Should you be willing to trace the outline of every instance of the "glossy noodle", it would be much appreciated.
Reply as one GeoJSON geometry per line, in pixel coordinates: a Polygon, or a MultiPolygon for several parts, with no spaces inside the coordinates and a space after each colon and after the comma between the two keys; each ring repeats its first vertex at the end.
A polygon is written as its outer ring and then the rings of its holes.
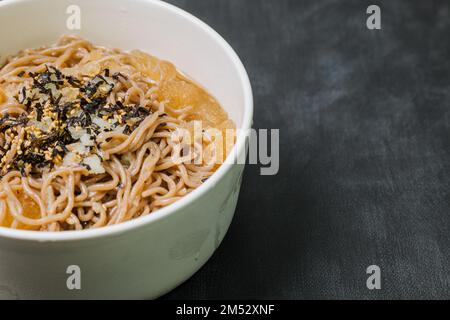
{"type": "Polygon", "coordinates": [[[78,37],[63,36],[56,45],[37,49],[27,49],[9,58],[0,70],[0,226],[14,228],[47,231],[82,230],[116,224],[146,215],[175,202],[198,187],[211,176],[223,160],[234,143],[234,125],[217,101],[197,84],[183,75],[171,64],[139,51],[125,52],[121,50],[98,47],[78,37]]]}

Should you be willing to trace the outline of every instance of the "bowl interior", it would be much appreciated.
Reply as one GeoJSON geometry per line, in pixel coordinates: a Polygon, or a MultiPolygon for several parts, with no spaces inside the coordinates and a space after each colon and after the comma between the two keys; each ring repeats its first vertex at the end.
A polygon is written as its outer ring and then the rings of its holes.
{"type": "MultiPolygon", "coordinates": [[[[193,16],[173,6],[158,0],[8,0],[0,2],[0,60],[6,56],[27,48],[53,44],[62,34],[77,34],[98,45],[115,47],[127,50],[138,49],[172,62],[182,71],[198,82],[216,97],[239,129],[244,129],[238,133],[236,144],[232,153],[240,156],[245,152],[246,142],[245,130],[251,127],[253,111],[253,102],[251,88],[247,73],[235,52],[214,30],[193,16]],[[68,29],[67,20],[70,16],[68,8],[74,5],[80,9],[81,17],[81,27],[78,31],[68,29]]],[[[209,189],[213,188],[230,170],[230,166],[223,164],[216,173],[201,186],[185,197],[151,215],[116,225],[98,229],[55,233],[26,231],[0,228],[0,236],[33,241],[67,241],[92,238],[120,233],[151,222],[183,209],[190,202],[195,201],[209,189]]]]}

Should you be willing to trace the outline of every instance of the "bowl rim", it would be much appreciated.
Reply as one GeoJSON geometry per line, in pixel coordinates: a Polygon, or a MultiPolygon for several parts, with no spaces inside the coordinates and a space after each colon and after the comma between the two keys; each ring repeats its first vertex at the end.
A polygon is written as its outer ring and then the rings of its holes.
{"type": "MultiPolygon", "coordinates": [[[[108,237],[122,234],[129,231],[135,230],[165,218],[180,211],[209,191],[214,188],[221,179],[230,171],[234,165],[227,164],[228,158],[207,181],[189,194],[172,204],[144,217],[126,221],[116,225],[107,226],[96,229],[54,232],[48,231],[40,231],[22,230],[0,227],[0,238],[40,242],[61,242],[83,240],[108,237]]],[[[253,116],[253,95],[250,81],[246,70],[242,62],[237,54],[231,46],[220,34],[207,24],[192,14],[171,4],[158,0],[132,0],[138,2],[146,2],[161,8],[190,21],[209,35],[225,52],[231,60],[237,69],[243,87],[244,97],[244,114],[236,142],[228,157],[240,154],[245,151],[246,145],[246,131],[251,128],[253,116]]],[[[30,2],[33,0],[6,0],[0,2],[0,9],[20,3],[30,2]]]]}

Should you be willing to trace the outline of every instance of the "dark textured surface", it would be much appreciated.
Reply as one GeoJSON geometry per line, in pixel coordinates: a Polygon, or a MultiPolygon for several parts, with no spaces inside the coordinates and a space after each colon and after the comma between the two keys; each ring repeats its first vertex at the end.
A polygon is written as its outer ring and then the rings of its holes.
{"type": "Polygon", "coordinates": [[[317,298],[450,298],[450,172],[449,168],[450,100],[450,9],[447,1],[376,1],[382,11],[382,31],[371,31],[366,28],[366,8],[371,3],[362,1],[214,0],[172,0],[171,2],[189,11],[208,23],[226,38],[242,58],[251,78],[255,97],[255,128],[281,128],[281,161],[279,175],[271,177],[260,176],[258,166],[247,167],[235,219],[227,236],[218,251],[196,275],[163,298],[169,299],[266,298],[306,299],[317,298]],[[366,287],[366,268],[372,264],[380,265],[382,273],[382,291],[369,291],[366,287]]]}

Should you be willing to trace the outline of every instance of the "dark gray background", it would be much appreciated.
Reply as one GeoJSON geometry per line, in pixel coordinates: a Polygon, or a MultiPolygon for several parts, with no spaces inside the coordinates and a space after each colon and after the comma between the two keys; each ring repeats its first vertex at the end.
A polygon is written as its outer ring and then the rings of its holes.
{"type": "Polygon", "coordinates": [[[382,9],[382,31],[371,31],[366,28],[366,10],[371,1],[236,0],[171,0],[170,2],[194,14],[209,24],[227,39],[241,57],[250,75],[255,97],[255,128],[280,128],[280,173],[274,177],[260,176],[258,166],[247,166],[235,219],[221,247],[206,265],[192,278],[163,298],[170,299],[216,299],[265,298],[288,299],[343,298],[450,298],[450,184],[449,155],[450,120],[450,9],[447,1],[374,1],[382,9]],[[366,287],[366,268],[372,264],[380,265],[382,273],[382,291],[369,291],[366,287]]]}

